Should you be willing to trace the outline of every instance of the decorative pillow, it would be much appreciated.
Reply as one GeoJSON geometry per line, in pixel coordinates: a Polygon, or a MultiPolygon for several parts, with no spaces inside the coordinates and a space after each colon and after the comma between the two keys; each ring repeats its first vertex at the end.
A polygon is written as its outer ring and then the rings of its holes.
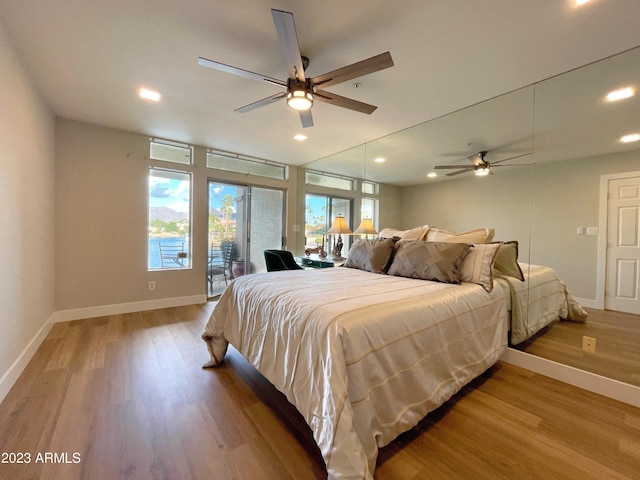
{"type": "Polygon", "coordinates": [[[461,233],[457,233],[437,228],[431,227],[427,233],[426,240],[428,241],[454,243],[488,243],[492,241],[495,231],[493,228],[480,228],[461,233]]]}
{"type": "Polygon", "coordinates": [[[469,245],[462,243],[429,242],[413,240],[400,240],[397,244],[397,248],[391,265],[387,274],[412,278],[459,284],[460,280],[460,266],[469,250],[469,245]]]}
{"type": "Polygon", "coordinates": [[[355,241],[348,253],[347,258],[344,264],[345,267],[354,268],[374,273],[383,273],[388,265],[395,243],[393,239],[389,238],[387,239],[378,239],[368,240],[362,239],[355,241]]]}
{"type": "Polygon", "coordinates": [[[399,230],[392,228],[385,228],[379,232],[379,238],[387,238],[398,237],[404,240],[425,240],[429,229],[429,225],[425,225],[406,230],[399,230]]]}
{"type": "Polygon", "coordinates": [[[494,271],[499,274],[514,277],[524,282],[525,280],[524,275],[520,266],[517,261],[518,257],[518,241],[510,241],[508,242],[504,242],[498,250],[495,261],[494,267],[494,271]]]}
{"type": "Polygon", "coordinates": [[[460,277],[461,281],[475,283],[481,285],[487,292],[491,292],[493,288],[493,268],[496,256],[503,242],[495,242],[487,244],[472,244],[468,253],[462,263],[460,277]]]}

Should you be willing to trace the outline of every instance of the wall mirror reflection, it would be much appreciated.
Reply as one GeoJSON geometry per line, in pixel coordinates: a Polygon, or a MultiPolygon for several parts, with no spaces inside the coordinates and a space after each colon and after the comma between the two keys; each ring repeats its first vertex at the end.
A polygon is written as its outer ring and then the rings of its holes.
{"type": "Polygon", "coordinates": [[[525,335],[517,343],[520,350],[640,387],[640,308],[638,304],[639,201],[640,142],[621,141],[623,135],[632,140],[640,131],[640,83],[640,47],[575,70],[308,164],[306,168],[370,180],[380,185],[378,230],[387,227],[406,229],[425,224],[457,232],[484,227],[494,229],[494,240],[518,242],[518,260],[528,281],[537,264],[552,270],[589,315],[585,322],[553,321],[548,325],[535,324],[537,312],[523,312],[525,335]],[[480,152],[487,152],[485,158],[492,166],[492,174],[478,179],[473,169],[463,168],[480,152]],[[630,87],[636,94],[615,102],[605,99],[609,92],[630,87]],[[613,191],[623,200],[613,205],[606,201],[613,191]],[[618,251],[607,246],[620,244],[618,251]]]}
{"type": "Polygon", "coordinates": [[[524,351],[640,387],[640,299],[639,295],[640,151],[640,83],[640,47],[547,80],[535,85],[534,160],[532,190],[531,262],[551,265],[565,281],[575,296],[588,309],[589,317],[585,323],[557,322],[522,346],[524,351]]]}

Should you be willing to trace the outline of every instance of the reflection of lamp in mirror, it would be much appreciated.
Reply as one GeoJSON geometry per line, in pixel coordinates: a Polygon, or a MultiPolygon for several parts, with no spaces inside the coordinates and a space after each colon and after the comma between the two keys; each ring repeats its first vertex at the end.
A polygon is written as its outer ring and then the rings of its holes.
{"type": "Polygon", "coordinates": [[[333,260],[342,260],[341,253],[343,246],[342,238],[341,234],[351,234],[352,232],[349,228],[347,224],[346,220],[342,215],[338,215],[334,220],[332,226],[326,233],[329,234],[337,235],[337,239],[335,241],[335,245],[332,251],[333,255],[333,260]]]}
{"type": "Polygon", "coordinates": [[[358,227],[354,232],[354,234],[365,235],[368,240],[368,235],[377,235],[378,232],[376,231],[372,221],[370,218],[364,218],[358,227]]]}

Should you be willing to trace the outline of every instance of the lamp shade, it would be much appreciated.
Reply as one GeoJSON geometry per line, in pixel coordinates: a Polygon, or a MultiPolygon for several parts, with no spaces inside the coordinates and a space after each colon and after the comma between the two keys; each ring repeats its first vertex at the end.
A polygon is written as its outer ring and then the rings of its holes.
{"type": "Polygon", "coordinates": [[[356,234],[367,235],[371,234],[374,235],[378,233],[375,229],[371,219],[369,218],[364,218],[354,233],[356,234]]]}
{"type": "Polygon", "coordinates": [[[329,234],[350,234],[353,232],[349,228],[344,217],[340,215],[334,219],[332,226],[326,233],[329,234]]]}

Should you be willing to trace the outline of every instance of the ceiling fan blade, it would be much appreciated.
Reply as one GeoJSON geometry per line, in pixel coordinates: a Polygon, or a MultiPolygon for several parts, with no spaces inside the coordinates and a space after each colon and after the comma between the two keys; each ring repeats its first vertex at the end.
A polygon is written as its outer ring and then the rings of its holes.
{"type": "Polygon", "coordinates": [[[282,92],[252,103],[239,108],[234,111],[241,113],[245,113],[250,111],[275,102],[282,98],[286,97],[286,93],[282,92]]]}
{"type": "Polygon", "coordinates": [[[454,176],[471,171],[475,168],[473,167],[469,168],[466,168],[449,173],[445,174],[448,176],[454,176]]]}
{"type": "Polygon", "coordinates": [[[318,90],[314,96],[315,100],[356,111],[365,114],[370,114],[374,112],[377,107],[329,92],[318,90]]]}
{"type": "Polygon", "coordinates": [[[305,82],[304,67],[302,61],[296,29],[293,14],[288,12],[272,9],[272,16],[278,36],[280,44],[284,54],[286,64],[289,70],[289,78],[305,82]]]}
{"type": "Polygon", "coordinates": [[[359,77],[363,76],[394,66],[394,63],[389,52],[386,52],[367,59],[312,78],[311,83],[315,86],[320,86],[325,87],[344,82],[359,77]]]}
{"type": "Polygon", "coordinates": [[[287,82],[264,75],[259,74],[228,65],[201,57],[199,57],[198,62],[199,65],[203,66],[228,73],[258,81],[271,83],[282,87],[287,88],[288,84],[287,82]]]}
{"type": "MultiPolygon", "coordinates": [[[[500,160],[492,162],[491,163],[492,166],[504,162],[531,155],[531,153],[527,153],[523,154],[515,156],[500,160]]],[[[526,164],[522,164],[520,165],[524,165],[526,164]]],[[[516,164],[511,164],[514,165],[516,164]]]]}
{"type": "Polygon", "coordinates": [[[438,165],[440,166],[435,166],[434,169],[466,169],[468,170],[476,168],[474,167],[476,166],[459,165],[438,165]]]}
{"type": "Polygon", "coordinates": [[[305,128],[313,127],[313,120],[311,111],[310,109],[305,111],[300,111],[299,114],[302,126],[305,128]]]}

